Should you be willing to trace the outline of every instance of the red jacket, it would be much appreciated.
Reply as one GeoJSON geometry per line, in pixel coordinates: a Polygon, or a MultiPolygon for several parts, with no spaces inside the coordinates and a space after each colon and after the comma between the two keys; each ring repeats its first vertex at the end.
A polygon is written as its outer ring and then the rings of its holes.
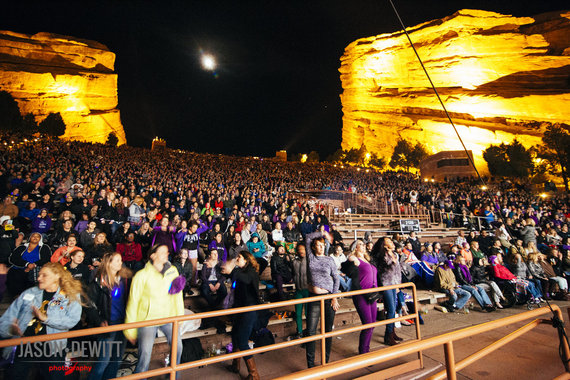
{"type": "Polygon", "coordinates": [[[516,276],[511,273],[507,268],[500,264],[497,264],[493,266],[493,268],[494,276],[499,279],[505,280],[509,280],[516,279],[516,276]]]}

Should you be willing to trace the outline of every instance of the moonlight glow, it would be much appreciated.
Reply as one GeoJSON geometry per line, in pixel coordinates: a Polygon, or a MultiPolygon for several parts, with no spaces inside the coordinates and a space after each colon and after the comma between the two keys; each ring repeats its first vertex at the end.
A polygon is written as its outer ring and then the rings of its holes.
{"type": "Polygon", "coordinates": [[[202,54],[201,61],[202,67],[206,70],[213,71],[216,67],[216,62],[213,56],[208,54],[204,54],[203,56],[202,54]]]}

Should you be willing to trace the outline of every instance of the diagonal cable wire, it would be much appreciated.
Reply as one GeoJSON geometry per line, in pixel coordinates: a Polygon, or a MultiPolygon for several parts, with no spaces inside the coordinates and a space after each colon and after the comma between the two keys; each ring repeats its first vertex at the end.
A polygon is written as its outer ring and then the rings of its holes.
{"type": "Polygon", "coordinates": [[[484,186],[486,186],[486,184],[475,165],[475,164],[466,147],[451,117],[446,108],[444,103],[439,94],[423,62],[412,41],[410,36],[407,31],[405,26],[392,0],[389,1],[395,13],[406,36],[414,52],[436,95],[446,115],[465,151],[467,156],[470,163],[473,167],[479,179],[484,186]]]}

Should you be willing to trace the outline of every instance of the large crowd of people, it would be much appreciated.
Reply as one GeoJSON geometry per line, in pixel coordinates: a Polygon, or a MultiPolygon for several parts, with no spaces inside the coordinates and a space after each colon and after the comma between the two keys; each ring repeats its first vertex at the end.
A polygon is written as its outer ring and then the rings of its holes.
{"type": "MultiPolygon", "coordinates": [[[[491,312],[505,305],[505,289],[510,287],[522,299],[535,302],[550,298],[567,299],[570,270],[570,243],[568,197],[564,194],[538,197],[523,186],[512,186],[509,182],[492,183],[484,191],[472,181],[426,182],[409,173],[369,171],[317,163],[305,164],[263,159],[191,153],[168,149],[155,151],[124,146],[120,147],[21,135],[1,135],[0,148],[0,297],[14,302],[0,320],[0,332],[3,337],[26,336],[180,315],[184,314],[184,297],[200,293],[210,310],[259,304],[259,279],[272,281],[278,301],[410,282],[448,294],[447,310],[469,308],[473,297],[482,311],[491,312]],[[396,234],[375,241],[357,240],[349,247],[321,207],[297,196],[297,190],[331,190],[355,192],[391,203],[407,204],[437,214],[446,227],[461,227],[453,244],[426,241],[415,234],[396,234]],[[62,314],[55,304],[66,306],[65,323],[54,321],[53,313],[62,314]],[[293,295],[284,291],[287,283],[294,283],[293,295]]],[[[139,347],[138,373],[148,369],[155,334],[159,328],[173,344],[170,324],[105,335],[101,341],[123,341],[120,351],[100,358],[92,373],[93,378],[114,378],[127,340],[139,347]]],[[[404,293],[395,289],[379,293],[352,297],[363,324],[377,321],[377,302],[384,302],[387,318],[409,312],[404,293]]],[[[296,306],[297,336],[314,335],[321,315],[319,301],[296,306]],[[305,329],[302,322],[303,309],[307,318],[305,329]]],[[[246,350],[258,315],[253,311],[235,317],[232,339],[234,350],[246,350]]],[[[339,304],[336,297],[325,302],[325,330],[331,331],[339,304]]],[[[358,353],[369,352],[373,328],[361,331],[358,353]]],[[[401,340],[390,323],[384,334],[384,344],[395,345],[401,340]]],[[[305,344],[308,367],[315,366],[315,342],[305,344]]],[[[244,357],[251,378],[258,378],[254,358],[244,357]]],[[[326,358],[328,362],[332,340],[327,338],[326,358]]],[[[20,371],[21,363],[16,360],[11,369],[20,371]]],[[[232,368],[239,371],[239,361],[234,361],[232,368]]]]}

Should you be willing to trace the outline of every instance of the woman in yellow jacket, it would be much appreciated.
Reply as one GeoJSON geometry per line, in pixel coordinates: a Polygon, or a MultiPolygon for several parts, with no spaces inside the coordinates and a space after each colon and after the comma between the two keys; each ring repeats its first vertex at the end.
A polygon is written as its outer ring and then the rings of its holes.
{"type": "MultiPolygon", "coordinates": [[[[184,315],[183,293],[184,285],[179,283],[184,281],[184,277],[180,278],[177,270],[168,260],[169,251],[167,245],[160,245],[152,248],[149,255],[150,260],[143,269],[134,276],[131,287],[126,312],[126,323],[184,315]]],[[[139,360],[135,370],[138,373],[147,371],[151,357],[152,349],[158,328],[165,334],[169,344],[172,344],[172,324],[164,324],[164,325],[125,330],[124,334],[133,345],[138,340],[139,360]]],[[[177,363],[180,363],[180,358],[182,351],[182,343],[180,335],[178,335],[177,363]]]]}

